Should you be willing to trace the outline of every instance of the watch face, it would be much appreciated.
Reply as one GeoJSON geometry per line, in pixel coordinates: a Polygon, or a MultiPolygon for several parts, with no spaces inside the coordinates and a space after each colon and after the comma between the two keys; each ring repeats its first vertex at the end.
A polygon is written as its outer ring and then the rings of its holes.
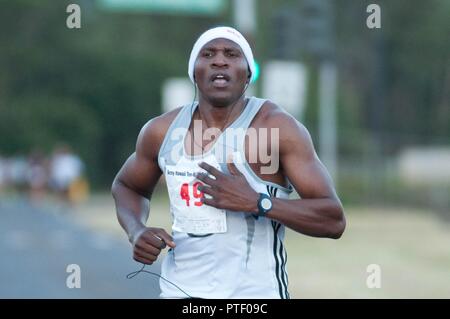
{"type": "Polygon", "coordinates": [[[262,199],[261,203],[261,207],[265,210],[267,210],[271,208],[272,204],[271,200],[267,198],[263,198],[265,199],[262,199]]]}

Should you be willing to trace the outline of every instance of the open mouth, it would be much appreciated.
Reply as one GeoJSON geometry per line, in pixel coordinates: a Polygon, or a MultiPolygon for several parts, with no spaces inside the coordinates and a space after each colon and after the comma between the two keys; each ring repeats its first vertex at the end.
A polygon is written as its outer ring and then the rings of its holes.
{"type": "Polygon", "coordinates": [[[230,80],[230,78],[227,74],[219,73],[218,73],[211,76],[211,81],[215,84],[213,85],[219,86],[223,86],[227,85],[230,80]]]}

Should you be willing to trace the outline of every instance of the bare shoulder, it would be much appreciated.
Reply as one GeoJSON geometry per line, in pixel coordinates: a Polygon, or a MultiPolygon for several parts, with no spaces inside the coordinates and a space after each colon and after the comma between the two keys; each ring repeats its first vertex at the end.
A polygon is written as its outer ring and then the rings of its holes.
{"type": "Polygon", "coordinates": [[[302,144],[305,143],[309,144],[311,137],[306,127],[290,114],[278,105],[268,100],[263,105],[257,117],[258,125],[260,127],[275,128],[279,128],[280,140],[281,142],[290,143],[298,143],[302,144]]]}
{"type": "Polygon", "coordinates": [[[165,113],[149,120],[142,128],[139,134],[138,139],[136,145],[136,153],[142,153],[149,157],[155,158],[157,156],[159,149],[170,126],[173,121],[180,111],[182,107],[180,107],[165,113]]]}

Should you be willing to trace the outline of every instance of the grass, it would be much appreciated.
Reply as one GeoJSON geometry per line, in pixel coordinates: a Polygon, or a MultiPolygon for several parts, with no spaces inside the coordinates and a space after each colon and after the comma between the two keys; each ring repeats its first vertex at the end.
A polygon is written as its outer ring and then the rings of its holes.
{"type": "MultiPolygon", "coordinates": [[[[450,225],[437,218],[431,211],[383,208],[346,207],[347,228],[342,238],[338,240],[312,238],[287,230],[286,243],[288,254],[289,287],[292,298],[450,298],[450,225]],[[369,289],[366,284],[368,274],[366,270],[369,264],[378,264],[381,268],[381,288],[369,289]]],[[[95,195],[86,203],[76,208],[76,221],[94,229],[111,233],[127,240],[116,219],[113,200],[109,195],[95,195]]],[[[163,227],[170,232],[170,221],[167,196],[164,194],[153,198],[150,219],[150,223],[154,226],[163,227]]]]}

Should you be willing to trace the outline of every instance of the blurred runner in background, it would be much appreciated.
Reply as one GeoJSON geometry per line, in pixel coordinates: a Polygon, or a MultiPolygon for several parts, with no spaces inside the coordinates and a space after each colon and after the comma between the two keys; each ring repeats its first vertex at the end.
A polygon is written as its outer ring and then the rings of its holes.
{"type": "Polygon", "coordinates": [[[75,154],[68,145],[61,145],[56,148],[53,153],[50,164],[50,185],[53,190],[60,195],[60,197],[69,203],[73,204],[85,200],[88,194],[89,186],[84,174],[84,164],[80,158],[80,157],[75,154]]]}
{"type": "Polygon", "coordinates": [[[29,197],[31,201],[37,201],[42,200],[47,193],[48,181],[48,160],[43,153],[39,150],[34,150],[30,155],[28,161],[27,173],[28,193],[29,197]]]}

